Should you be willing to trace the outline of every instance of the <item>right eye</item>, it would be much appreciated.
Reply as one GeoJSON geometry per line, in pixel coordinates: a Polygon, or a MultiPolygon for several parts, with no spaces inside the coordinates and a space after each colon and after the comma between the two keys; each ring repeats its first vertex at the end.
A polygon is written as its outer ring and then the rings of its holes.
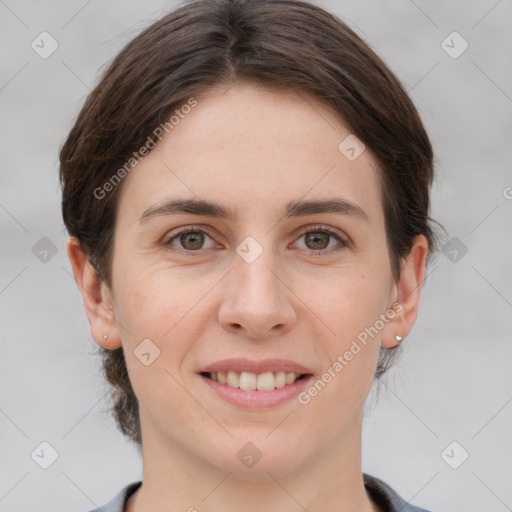
{"type": "Polygon", "coordinates": [[[164,241],[164,245],[172,250],[177,250],[179,251],[193,253],[202,249],[209,249],[215,246],[213,239],[206,233],[202,230],[195,228],[188,228],[181,231],[164,241]],[[207,242],[208,238],[211,241],[207,247],[204,247],[205,241],[207,242]],[[177,248],[176,244],[179,244],[177,248]]]}

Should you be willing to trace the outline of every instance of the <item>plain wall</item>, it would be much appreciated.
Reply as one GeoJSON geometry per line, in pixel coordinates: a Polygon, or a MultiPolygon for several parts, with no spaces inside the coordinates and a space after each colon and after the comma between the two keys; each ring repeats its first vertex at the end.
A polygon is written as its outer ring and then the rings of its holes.
{"type": "MultiPolygon", "coordinates": [[[[510,0],[431,1],[411,0],[357,1],[329,0],[316,3],[337,13],[371,44],[404,83],[420,111],[435,147],[437,176],[433,191],[432,216],[445,226],[450,242],[432,263],[422,295],[420,316],[410,336],[404,341],[402,359],[380,385],[379,397],[372,393],[363,432],[363,470],[391,484],[407,501],[438,512],[500,512],[512,508],[512,437],[511,321],[512,315],[511,229],[512,209],[512,4],[510,0]],[[441,454],[454,440],[470,454],[458,470],[448,466],[441,454]],[[470,46],[457,58],[450,57],[441,43],[456,30],[470,46]],[[468,251],[463,254],[451,237],[456,237],[468,251]]],[[[0,2],[0,139],[1,143],[0,200],[0,312],[1,344],[0,373],[0,511],[40,511],[89,510],[107,502],[126,484],[141,478],[141,459],[136,449],[123,438],[108,415],[104,384],[89,327],[65,250],[66,236],[61,217],[58,183],[58,152],[84,99],[97,80],[101,69],[130,38],[177,3],[160,0],[130,1],[4,1],[0,2]],[[43,440],[53,445],[60,457],[47,469],[40,468],[30,456],[43,440]],[[42,31],[48,31],[60,46],[44,60],[30,46],[42,31]],[[47,249],[47,261],[41,261],[42,251],[47,249]]],[[[451,36],[447,40],[453,55],[463,42],[451,36]]],[[[461,455],[460,447],[447,451],[453,461],[461,455]]]]}

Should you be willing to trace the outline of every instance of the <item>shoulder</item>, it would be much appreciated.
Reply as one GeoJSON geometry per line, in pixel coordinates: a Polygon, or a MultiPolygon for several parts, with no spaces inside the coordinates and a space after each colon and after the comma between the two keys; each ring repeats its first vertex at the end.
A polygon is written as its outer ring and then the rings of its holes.
{"type": "Polygon", "coordinates": [[[89,512],[124,512],[125,504],[128,498],[134,493],[138,490],[142,483],[143,482],[139,481],[128,484],[124,487],[107,503],[99,508],[95,509],[89,512]]]}
{"type": "Polygon", "coordinates": [[[387,484],[383,481],[373,476],[363,473],[363,478],[366,490],[370,497],[380,508],[384,512],[429,512],[428,510],[411,505],[403,499],[387,484]]]}
{"type": "MultiPolygon", "coordinates": [[[[366,489],[371,499],[380,507],[383,512],[429,512],[428,510],[411,505],[403,499],[387,484],[383,481],[373,476],[363,473],[363,478],[366,489]]],[[[125,503],[129,497],[138,490],[143,482],[139,481],[128,484],[123,488],[107,503],[99,508],[95,509],[89,512],[124,512],[125,503]]]]}

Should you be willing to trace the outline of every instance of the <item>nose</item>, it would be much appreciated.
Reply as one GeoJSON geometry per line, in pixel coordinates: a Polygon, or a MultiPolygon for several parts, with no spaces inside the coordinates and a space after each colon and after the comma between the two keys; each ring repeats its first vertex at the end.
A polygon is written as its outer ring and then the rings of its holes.
{"type": "Polygon", "coordinates": [[[274,259],[264,253],[256,261],[249,263],[240,258],[235,262],[233,270],[226,277],[230,280],[223,283],[224,289],[223,300],[218,313],[218,318],[221,325],[226,331],[251,338],[262,339],[282,335],[290,330],[297,321],[297,315],[291,300],[293,295],[288,287],[284,284],[285,280],[273,268],[274,259]]]}

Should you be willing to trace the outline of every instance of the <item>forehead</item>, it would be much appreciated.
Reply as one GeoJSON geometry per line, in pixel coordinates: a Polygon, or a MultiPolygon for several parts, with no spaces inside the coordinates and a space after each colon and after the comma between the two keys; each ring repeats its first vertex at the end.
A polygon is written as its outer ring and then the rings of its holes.
{"type": "MultiPolygon", "coordinates": [[[[284,91],[250,84],[240,84],[227,88],[210,90],[194,98],[197,104],[173,117],[173,127],[125,178],[120,199],[119,210],[123,216],[126,204],[130,206],[128,214],[134,216],[153,204],[175,195],[193,198],[210,199],[227,204],[236,211],[238,219],[246,215],[269,215],[273,211],[281,210],[284,203],[301,198],[317,199],[338,194],[364,207],[370,217],[380,217],[382,210],[376,160],[367,148],[355,159],[347,158],[346,145],[355,145],[349,126],[328,108],[305,92],[284,91]]],[[[363,147],[355,146],[358,153],[363,147]]]]}

